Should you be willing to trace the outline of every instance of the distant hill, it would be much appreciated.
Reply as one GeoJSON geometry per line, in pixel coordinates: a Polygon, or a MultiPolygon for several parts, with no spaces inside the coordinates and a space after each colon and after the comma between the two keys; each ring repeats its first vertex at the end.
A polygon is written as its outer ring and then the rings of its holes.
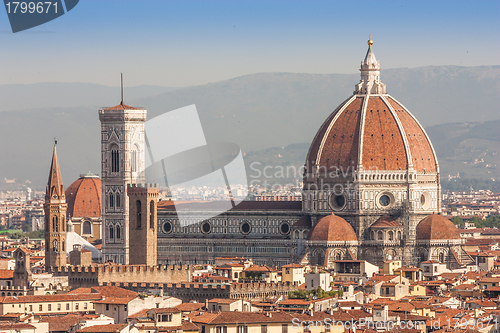
{"type": "MultiPolygon", "coordinates": [[[[68,107],[91,106],[108,106],[115,105],[120,98],[120,88],[88,83],[69,83],[47,82],[49,83],[25,84],[6,84],[0,85],[0,112],[38,108],[68,107]]],[[[142,98],[176,90],[178,88],[147,85],[142,86],[128,87],[124,89],[126,99],[130,100],[142,98]]]]}
{"type": "MultiPolygon", "coordinates": [[[[265,157],[257,152],[274,147],[286,147],[293,143],[302,143],[307,148],[317,130],[330,113],[344,100],[351,95],[355,84],[359,81],[359,74],[342,75],[338,74],[322,75],[316,74],[260,73],[209,84],[158,93],[164,87],[125,89],[126,104],[142,106],[148,109],[148,119],[174,109],[195,103],[208,141],[229,141],[240,145],[249,160],[265,157]]],[[[15,178],[22,182],[31,179],[33,188],[42,189],[46,181],[53,137],[57,137],[61,167],[65,183],[69,185],[80,174],[89,171],[100,174],[100,127],[97,112],[99,106],[111,106],[119,103],[119,89],[94,85],[60,83],[26,87],[12,87],[0,86],[0,97],[2,101],[0,116],[0,178],[15,178]]],[[[427,127],[452,121],[456,122],[485,121],[498,119],[498,107],[500,100],[500,66],[467,67],[440,66],[409,69],[391,69],[382,71],[382,81],[387,84],[388,92],[402,103],[427,127]]],[[[293,160],[302,163],[305,156],[300,145],[292,149],[293,160]]],[[[474,146],[476,141],[468,140],[463,145],[474,146]]]]}

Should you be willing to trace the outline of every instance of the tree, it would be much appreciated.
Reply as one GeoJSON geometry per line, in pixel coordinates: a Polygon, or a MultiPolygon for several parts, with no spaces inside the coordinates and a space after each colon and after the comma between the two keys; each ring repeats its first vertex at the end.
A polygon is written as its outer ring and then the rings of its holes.
{"type": "Polygon", "coordinates": [[[464,226],[464,222],[463,219],[458,216],[455,216],[450,219],[451,223],[452,222],[456,225],[460,226],[464,226]]]}

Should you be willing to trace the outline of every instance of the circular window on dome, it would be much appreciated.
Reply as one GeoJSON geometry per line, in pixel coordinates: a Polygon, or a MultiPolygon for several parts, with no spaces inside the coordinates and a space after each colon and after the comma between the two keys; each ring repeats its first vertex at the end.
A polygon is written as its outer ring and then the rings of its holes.
{"type": "Polygon", "coordinates": [[[211,232],[211,226],[210,222],[206,221],[207,222],[203,222],[201,226],[201,231],[206,234],[207,234],[211,232]]]}
{"type": "Polygon", "coordinates": [[[241,224],[240,229],[241,233],[247,235],[245,234],[249,234],[251,230],[251,226],[250,223],[246,221],[241,224]]]}
{"type": "Polygon", "coordinates": [[[345,194],[340,194],[332,193],[331,197],[330,198],[330,205],[333,210],[337,211],[341,210],[345,207],[346,203],[346,199],[345,194]]]}
{"type": "Polygon", "coordinates": [[[379,207],[380,208],[388,208],[393,204],[395,200],[393,194],[389,192],[383,192],[378,195],[376,200],[379,207]]]}
{"type": "Polygon", "coordinates": [[[163,223],[162,228],[163,232],[169,234],[167,233],[171,233],[173,229],[172,223],[168,221],[163,223]]]}
{"type": "Polygon", "coordinates": [[[287,222],[283,222],[280,226],[280,233],[284,235],[286,235],[290,233],[290,224],[287,222]]]}
{"type": "Polygon", "coordinates": [[[429,209],[429,208],[431,204],[431,197],[429,193],[427,192],[425,192],[421,194],[420,198],[420,202],[422,209],[429,209]]]}

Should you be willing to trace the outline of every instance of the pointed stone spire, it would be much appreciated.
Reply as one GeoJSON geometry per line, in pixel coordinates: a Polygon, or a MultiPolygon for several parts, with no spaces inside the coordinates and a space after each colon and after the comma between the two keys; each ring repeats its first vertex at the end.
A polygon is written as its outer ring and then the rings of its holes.
{"type": "Polygon", "coordinates": [[[50,201],[57,200],[65,203],[65,196],[63,184],[60,170],[56,151],[57,140],[55,142],[53,150],[53,154],[49,176],[47,185],[46,190],[46,194],[45,199],[50,201]]]}
{"type": "Polygon", "coordinates": [[[354,94],[386,94],[386,86],[380,80],[380,62],[377,61],[374,53],[372,48],[373,42],[370,35],[370,38],[367,43],[369,47],[364,60],[361,63],[361,78],[360,82],[355,87],[354,94]]]}

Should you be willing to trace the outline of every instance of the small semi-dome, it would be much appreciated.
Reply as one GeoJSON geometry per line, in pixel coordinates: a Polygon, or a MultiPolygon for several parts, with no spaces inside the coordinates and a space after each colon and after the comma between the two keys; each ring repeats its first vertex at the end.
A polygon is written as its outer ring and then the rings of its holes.
{"type": "Polygon", "coordinates": [[[456,227],[450,220],[443,216],[437,214],[433,214],[426,217],[420,221],[416,228],[416,240],[448,240],[461,239],[460,232],[456,227]]]}
{"type": "Polygon", "coordinates": [[[332,213],[332,214],[322,218],[319,221],[309,233],[307,239],[309,241],[322,241],[329,242],[336,241],[340,242],[349,241],[357,241],[357,237],[355,232],[351,225],[344,219],[332,213]]]}
{"type": "Polygon", "coordinates": [[[102,213],[101,206],[102,187],[100,177],[89,172],[88,174],[82,175],[66,189],[65,193],[68,206],[67,211],[68,216],[73,217],[101,217],[102,213]]]}
{"type": "Polygon", "coordinates": [[[398,227],[402,227],[402,226],[394,217],[387,215],[382,215],[373,225],[372,223],[371,227],[388,228],[398,227]]]}

